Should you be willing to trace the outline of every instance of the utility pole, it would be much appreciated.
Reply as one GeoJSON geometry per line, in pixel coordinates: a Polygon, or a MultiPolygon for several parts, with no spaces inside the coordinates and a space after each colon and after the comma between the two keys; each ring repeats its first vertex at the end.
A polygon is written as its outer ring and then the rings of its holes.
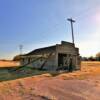
{"type": "Polygon", "coordinates": [[[19,45],[20,55],[22,55],[22,53],[23,45],[19,45]]]}
{"type": "Polygon", "coordinates": [[[72,35],[72,42],[74,45],[74,36],[73,27],[73,23],[76,21],[71,18],[66,19],[71,23],[71,27],[72,35]]]}

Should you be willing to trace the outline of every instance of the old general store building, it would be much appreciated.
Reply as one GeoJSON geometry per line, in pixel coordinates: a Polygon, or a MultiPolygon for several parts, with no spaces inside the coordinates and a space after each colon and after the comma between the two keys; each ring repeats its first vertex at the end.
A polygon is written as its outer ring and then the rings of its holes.
{"type": "Polygon", "coordinates": [[[80,68],[80,60],[79,49],[72,43],[64,41],[61,41],[61,44],[57,44],[52,46],[42,48],[36,49],[22,56],[21,57],[21,65],[24,66],[29,66],[33,68],[36,68],[48,70],[68,70],[71,66],[72,70],[79,70],[80,68]]]}

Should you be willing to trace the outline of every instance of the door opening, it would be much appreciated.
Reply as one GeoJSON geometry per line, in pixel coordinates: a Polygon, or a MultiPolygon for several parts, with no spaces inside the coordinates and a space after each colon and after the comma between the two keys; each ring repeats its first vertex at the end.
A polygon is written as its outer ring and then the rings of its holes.
{"type": "Polygon", "coordinates": [[[61,69],[67,69],[67,62],[68,58],[67,60],[67,54],[65,54],[59,53],[58,56],[58,68],[61,69]]]}

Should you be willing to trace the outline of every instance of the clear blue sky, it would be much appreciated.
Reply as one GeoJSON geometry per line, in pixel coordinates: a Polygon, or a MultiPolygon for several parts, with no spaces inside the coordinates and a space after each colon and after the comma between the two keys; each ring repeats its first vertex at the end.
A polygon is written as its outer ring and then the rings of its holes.
{"type": "Polygon", "coordinates": [[[80,54],[83,56],[91,56],[100,51],[100,0],[0,0],[0,59],[11,59],[14,55],[19,54],[19,45],[22,44],[23,46],[23,53],[26,53],[36,48],[41,47],[52,45],[58,43],[62,40],[68,41],[70,42],[71,41],[71,37],[70,24],[66,19],[70,17],[74,18],[77,21],[74,25],[75,40],[76,44],[80,49],[80,54]]]}

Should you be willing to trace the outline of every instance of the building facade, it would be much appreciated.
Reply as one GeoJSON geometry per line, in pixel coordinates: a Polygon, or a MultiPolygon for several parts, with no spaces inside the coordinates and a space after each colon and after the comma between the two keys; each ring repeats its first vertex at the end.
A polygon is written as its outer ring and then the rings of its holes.
{"type": "Polygon", "coordinates": [[[22,66],[28,66],[34,68],[49,70],[70,70],[68,71],[72,70],[70,71],[75,70],[80,70],[81,66],[80,56],[79,53],[79,49],[75,47],[76,46],[72,43],[67,42],[63,41],[61,41],[61,44],[55,44],[57,45],[47,47],[34,50],[31,52],[29,52],[29,53],[22,56],[21,57],[21,61],[20,61],[22,66]]]}

